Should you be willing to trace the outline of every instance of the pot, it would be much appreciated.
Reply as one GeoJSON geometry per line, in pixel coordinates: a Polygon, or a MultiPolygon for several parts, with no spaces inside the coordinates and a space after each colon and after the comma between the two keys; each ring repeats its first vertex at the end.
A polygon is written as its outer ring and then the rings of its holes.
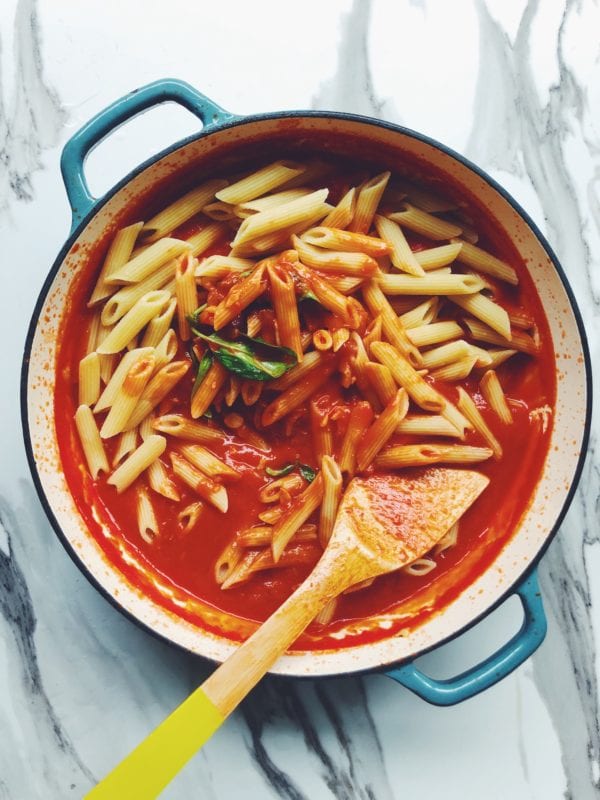
{"type": "Polygon", "coordinates": [[[561,523],[575,491],[587,447],[591,410],[591,378],[589,353],[582,321],[567,279],[552,250],[531,219],[496,182],[464,158],[421,134],[389,123],[350,114],[299,111],[239,117],[227,112],[190,86],[175,80],[162,80],[139,89],[102,111],[70,139],[62,152],[62,172],[73,216],[71,234],[58,256],[39,295],[28,332],[23,363],[21,405],[26,448],[35,486],[53,527],[76,564],[113,605],[148,630],[193,653],[222,662],[236,645],[224,637],[205,631],[165,609],[136,589],[116,566],[108,561],[80,515],[62,470],[54,416],[55,365],[62,322],[69,306],[68,299],[86,261],[80,254],[90,251],[123,217],[126,210],[193,167],[223,159],[249,145],[267,150],[279,139],[334,142],[343,151],[416,159],[478,197],[499,227],[511,233],[511,239],[528,268],[547,314],[558,369],[556,411],[549,449],[538,484],[512,538],[478,578],[450,604],[405,636],[397,636],[336,651],[287,653],[272,670],[279,674],[308,677],[381,670],[431,703],[447,705],[469,698],[506,676],[534,652],[545,636],[546,622],[536,576],[536,564],[561,523]],[[93,198],[87,186],[83,165],[90,150],[122,123],[141,112],[165,101],[177,102],[197,116],[204,126],[201,132],[178,143],[138,167],[101,198],[93,198]],[[461,675],[438,682],[418,671],[413,659],[470,628],[512,593],[518,595],[523,607],[523,623],[519,632],[493,655],[461,675]]]}

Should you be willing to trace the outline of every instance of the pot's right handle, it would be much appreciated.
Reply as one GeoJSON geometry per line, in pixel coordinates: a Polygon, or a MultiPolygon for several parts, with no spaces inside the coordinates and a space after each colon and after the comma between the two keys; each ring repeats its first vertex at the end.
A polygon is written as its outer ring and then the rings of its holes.
{"type": "Polygon", "coordinates": [[[425,675],[411,661],[387,672],[386,674],[425,700],[435,705],[444,706],[454,705],[472,697],[500,681],[530,657],[541,644],[546,634],[547,624],[537,577],[537,571],[533,570],[529,575],[515,590],[521,601],[524,613],[524,620],[520,630],[512,639],[486,660],[457,676],[449,679],[437,680],[425,675]]]}
{"type": "Polygon", "coordinates": [[[103,139],[123,123],[140,113],[163,102],[172,101],[185,107],[202,121],[204,128],[221,123],[234,117],[232,113],[226,111],[186,82],[174,79],[162,79],[142,87],[119,99],[100,112],[71,137],[64,147],[61,159],[61,169],[72,213],[72,230],[93,207],[97,200],[90,192],[84,173],[84,162],[90,151],[103,139]]]}

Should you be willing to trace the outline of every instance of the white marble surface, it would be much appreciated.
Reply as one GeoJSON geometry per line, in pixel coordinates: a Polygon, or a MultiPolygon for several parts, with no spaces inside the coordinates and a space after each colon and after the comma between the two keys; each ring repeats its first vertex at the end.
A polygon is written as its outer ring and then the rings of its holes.
{"type": "MultiPolygon", "coordinates": [[[[48,0],[2,0],[0,7],[0,248],[4,278],[0,317],[3,375],[0,403],[0,799],[7,800],[79,798],[204,677],[207,666],[151,638],[122,617],[94,591],[67,556],[49,526],[34,491],[25,458],[18,412],[19,371],[26,327],[42,282],[69,230],[69,214],[57,164],[64,141],[90,116],[131,89],[166,75],[187,80],[230,110],[240,113],[299,108],[335,109],[374,115],[427,133],[472,158],[509,189],[545,232],[562,261],[579,302],[590,339],[593,360],[598,361],[600,305],[600,8],[595,0],[454,0],[305,0],[299,6],[267,0],[228,3],[48,0]]],[[[549,624],[548,638],[535,656],[500,685],[464,705],[445,710],[431,707],[382,676],[310,683],[267,680],[162,795],[173,800],[247,798],[396,800],[443,797],[447,800],[590,800],[600,797],[597,636],[600,632],[600,469],[595,425],[583,478],[569,514],[540,566],[549,624]]],[[[93,154],[87,171],[98,195],[139,161],[196,128],[196,120],[183,110],[164,107],[123,128],[93,154]]],[[[517,602],[511,600],[480,627],[422,661],[436,675],[450,674],[486,655],[521,623],[517,602]]]]}

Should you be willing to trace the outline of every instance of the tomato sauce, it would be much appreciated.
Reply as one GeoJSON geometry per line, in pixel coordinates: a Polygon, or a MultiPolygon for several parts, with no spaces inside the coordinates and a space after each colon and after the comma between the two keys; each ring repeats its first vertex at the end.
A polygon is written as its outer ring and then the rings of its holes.
{"type": "MultiPolygon", "coordinates": [[[[277,468],[295,460],[316,468],[307,413],[287,432],[285,419],[262,432],[273,448],[267,457],[231,434],[224,444],[209,447],[214,453],[240,472],[241,480],[227,483],[230,507],[226,516],[206,503],[197,527],[185,534],[177,522],[177,512],[199,498],[182,483],[178,483],[182,502],[177,504],[155,493],[152,497],[161,532],[150,545],[141,538],[137,528],[135,493],[137,482],[120,494],[102,478],[91,481],[72,418],[77,407],[77,364],[85,352],[85,343],[93,312],[84,307],[94,281],[94,266],[107,246],[103,243],[74,291],[63,330],[57,366],[56,425],[65,476],[82,516],[110,562],[114,563],[132,584],[173,613],[214,632],[240,641],[273,612],[310,571],[311,565],[292,566],[260,573],[247,582],[223,591],[214,580],[214,562],[235,533],[258,522],[257,514],[266,507],[258,499],[260,489],[270,480],[263,467],[277,468]]],[[[540,354],[534,358],[520,353],[496,370],[515,417],[512,425],[506,427],[486,405],[474,376],[461,383],[475,400],[490,428],[500,441],[504,451],[501,461],[489,460],[473,467],[490,478],[490,485],[461,520],[457,545],[436,558],[437,568],[421,578],[397,572],[380,578],[369,588],[341,596],[334,620],[326,627],[311,626],[294,646],[299,649],[337,649],[397,634],[420,624],[455,598],[489,566],[509,540],[527,507],[547,453],[551,424],[543,431],[539,416],[529,416],[534,409],[555,404],[554,356],[547,322],[534,286],[510,241],[499,236],[478,208],[468,208],[483,236],[478,244],[511,263],[518,270],[520,285],[516,288],[493,280],[498,301],[506,307],[524,310],[535,319],[541,339],[540,354]],[[366,619],[390,614],[388,626],[358,624],[366,619]]],[[[349,406],[357,399],[352,389],[342,389],[333,378],[316,393],[321,407],[349,406]]],[[[194,377],[191,369],[160,411],[189,415],[189,398],[194,377]]],[[[339,447],[348,413],[341,413],[334,427],[334,445],[339,447]]],[[[451,400],[456,400],[456,389],[447,383],[435,386],[451,400]]],[[[388,444],[417,443],[416,437],[396,435],[388,444]]],[[[196,219],[177,232],[182,236],[191,235],[200,223],[196,219]]],[[[433,247],[437,244],[409,236],[413,248],[433,247]]],[[[464,444],[485,445],[477,433],[469,432],[464,444]]],[[[334,203],[347,182],[336,179],[334,203]]],[[[168,452],[178,442],[169,438],[163,462],[169,465],[168,452]]],[[[114,439],[105,445],[110,462],[116,445],[114,439]]],[[[210,252],[227,253],[229,247],[224,243],[210,252]]],[[[449,444],[449,439],[427,437],[427,441],[449,444]]],[[[441,318],[451,318],[447,308],[441,318]]],[[[456,319],[464,315],[457,307],[456,319]]]]}

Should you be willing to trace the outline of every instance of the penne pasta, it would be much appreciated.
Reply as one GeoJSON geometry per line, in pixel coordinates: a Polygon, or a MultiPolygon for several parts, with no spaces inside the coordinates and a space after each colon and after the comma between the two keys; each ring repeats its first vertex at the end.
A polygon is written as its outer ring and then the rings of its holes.
{"type": "Polygon", "coordinates": [[[248,202],[235,205],[234,212],[236,216],[243,219],[257,212],[266,210],[310,194],[311,190],[307,188],[297,188],[295,189],[290,189],[266,195],[248,202]]]}
{"type": "Polygon", "coordinates": [[[356,202],[356,189],[352,188],[345,193],[334,209],[332,209],[322,222],[323,226],[338,229],[346,229],[351,223],[354,217],[356,202]]]}
{"type": "Polygon", "coordinates": [[[217,199],[223,202],[235,205],[247,202],[263,195],[275,188],[288,182],[305,171],[305,166],[292,161],[277,161],[216,192],[217,199]]]}
{"type": "Polygon", "coordinates": [[[111,285],[132,284],[141,281],[149,276],[165,263],[169,262],[184,251],[190,249],[190,245],[184,240],[169,238],[163,238],[146,248],[124,265],[110,274],[106,281],[111,285]]]}
{"type": "Polygon", "coordinates": [[[190,365],[188,361],[174,361],[167,364],[154,374],[144,389],[127,423],[128,428],[135,427],[147,416],[151,413],[154,409],[182,378],[188,372],[190,365]]]}
{"type": "Polygon", "coordinates": [[[188,316],[192,314],[198,306],[198,299],[194,272],[198,262],[186,252],[177,260],[175,276],[175,288],[177,303],[177,310],[179,337],[182,341],[186,341],[190,339],[191,334],[188,316]]]}
{"type": "Polygon", "coordinates": [[[319,227],[312,228],[303,233],[300,242],[319,248],[324,248],[328,250],[341,251],[348,253],[359,253],[369,256],[374,259],[387,255],[390,249],[387,243],[381,239],[364,234],[352,232],[323,225],[319,227]]]}
{"type": "Polygon", "coordinates": [[[222,223],[214,222],[207,225],[197,233],[189,237],[187,244],[190,249],[190,255],[197,258],[222,239],[228,235],[228,227],[222,223]]]}
{"type": "Polygon", "coordinates": [[[540,348],[538,343],[528,334],[520,330],[513,330],[510,341],[506,339],[487,325],[475,319],[465,318],[464,323],[467,327],[471,335],[475,340],[496,345],[504,349],[512,349],[534,355],[538,353],[540,348]]]}
{"type": "Polygon", "coordinates": [[[203,446],[202,445],[182,445],[179,449],[180,453],[193,465],[203,472],[206,476],[217,478],[225,478],[233,480],[237,480],[242,476],[236,469],[230,466],[203,446]]]}
{"type": "Polygon", "coordinates": [[[429,558],[419,558],[410,564],[402,568],[402,570],[405,574],[419,577],[423,576],[435,569],[437,565],[435,561],[429,558]]]}
{"type": "Polygon", "coordinates": [[[460,250],[457,255],[457,260],[465,264],[475,270],[486,274],[513,285],[518,285],[518,280],[517,273],[510,265],[471,243],[462,240],[458,242],[462,245],[460,250]]]}
{"type": "MultiPolygon", "coordinates": [[[[378,268],[377,262],[367,254],[358,252],[341,252],[329,249],[322,249],[311,245],[296,236],[292,236],[292,244],[303,264],[326,273],[366,277],[372,276],[378,268]]],[[[318,227],[311,230],[320,230],[318,227]]]]}
{"type": "Polygon", "coordinates": [[[396,268],[414,276],[425,276],[424,270],[412,251],[400,226],[392,220],[380,215],[375,215],[375,226],[380,236],[387,244],[389,248],[391,262],[396,268]]]}
{"type": "Polygon", "coordinates": [[[452,363],[470,355],[470,346],[465,340],[458,340],[440,346],[423,353],[423,364],[428,369],[432,369],[452,363]]]}
{"type": "Polygon", "coordinates": [[[519,351],[512,349],[489,349],[487,352],[490,358],[488,366],[492,369],[496,369],[519,351]]]}
{"type": "Polygon", "coordinates": [[[448,549],[450,549],[456,545],[458,539],[459,527],[459,522],[456,522],[438,543],[435,547],[433,553],[436,557],[440,555],[448,549]]]}
{"type": "Polygon", "coordinates": [[[312,337],[313,344],[316,350],[324,352],[333,348],[333,336],[327,329],[320,329],[313,332],[312,337]]]}
{"type": "Polygon", "coordinates": [[[106,302],[101,315],[103,325],[112,326],[116,323],[143,297],[150,292],[161,289],[172,295],[175,289],[175,269],[176,261],[173,259],[162,266],[146,279],[136,284],[122,287],[106,302]]]}
{"type": "Polygon", "coordinates": [[[322,547],[326,548],[332,534],[342,493],[342,473],[337,463],[329,454],[321,456],[321,473],[323,485],[323,497],[320,512],[318,535],[322,547]]]}
{"type": "Polygon", "coordinates": [[[107,278],[126,264],[129,260],[136,240],[143,226],[143,222],[138,222],[121,229],[117,232],[111,243],[87,307],[92,307],[108,297],[115,291],[114,286],[107,283],[107,278]]]}
{"type": "Polygon", "coordinates": [[[153,372],[155,361],[152,353],[147,356],[142,356],[136,359],[126,374],[100,430],[100,436],[104,439],[114,436],[128,428],[135,427],[127,424],[153,372]]]}
{"type": "Polygon", "coordinates": [[[487,325],[508,341],[512,339],[510,318],[505,309],[481,293],[475,293],[475,294],[463,297],[455,295],[448,298],[461,308],[487,325]]]}
{"type": "Polygon", "coordinates": [[[358,327],[360,323],[355,317],[352,299],[345,296],[339,292],[332,286],[330,282],[322,278],[313,270],[298,263],[293,266],[293,270],[305,281],[311,291],[317,298],[318,302],[334,314],[338,316],[350,327],[358,327]]]}
{"type": "Polygon", "coordinates": [[[226,296],[215,309],[213,326],[216,332],[222,328],[236,317],[265,291],[267,286],[266,269],[266,263],[260,262],[251,274],[234,285],[226,296]]]}
{"type": "Polygon", "coordinates": [[[273,526],[273,535],[271,545],[272,558],[275,563],[279,561],[286,546],[290,540],[298,530],[308,519],[321,503],[323,495],[323,480],[320,473],[302,493],[294,498],[293,505],[273,526]]]}
{"type": "Polygon", "coordinates": [[[121,493],[133,483],[137,477],[155,461],[164,451],[166,447],[166,440],[163,436],[153,435],[140,444],[137,448],[112,474],[108,479],[108,483],[115,486],[118,493],[121,493]]]}
{"type": "Polygon", "coordinates": [[[400,211],[387,214],[388,218],[398,223],[403,227],[407,228],[412,231],[435,241],[449,239],[460,236],[462,232],[462,228],[417,208],[409,203],[404,202],[400,211]]]}
{"type": "Polygon", "coordinates": [[[314,218],[314,214],[321,208],[327,197],[328,189],[321,189],[310,194],[258,213],[243,220],[232,243],[232,247],[240,246],[250,241],[290,228],[299,223],[303,223],[314,218]]]}
{"type": "Polygon", "coordinates": [[[293,384],[278,395],[264,410],[261,417],[262,425],[266,427],[285,417],[308,399],[329,377],[335,369],[335,357],[329,356],[322,359],[319,370],[311,370],[302,381],[293,384]]]}
{"type": "Polygon", "coordinates": [[[216,255],[205,257],[196,267],[195,274],[196,279],[200,281],[209,280],[213,281],[221,279],[233,273],[244,273],[254,268],[254,262],[250,259],[245,259],[228,256],[216,255]]]}
{"type": "Polygon", "coordinates": [[[151,500],[145,487],[138,487],[136,495],[136,506],[138,530],[143,540],[151,544],[159,532],[159,527],[151,500]]]}
{"type": "Polygon", "coordinates": [[[419,348],[442,343],[447,342],[463,335],[463,331],[459,324],[452,320],[445,321],[422,325],[407,329],[407,336],[412,343],[419,348]]]}
{"type": "Polygon", "coordinates": [[[170,458],[174,474],[201,497],[224,514],[228,511],[228,495],[225,487],[217,483],[194,466],[184,458],[175,452],[170,452],[170,458]]]}
{"type": "Polygon", "coordinates": [[[367,362],[364,366],[364,374],[383,407],[392,401],[396,394],[397,390],[397,386],[388,368],[383,364],[371,362],[367,362]]]}
{"type": "Polygon", "coordinates": [[[178,344],[177,337],[173,329],[169,329],[158,343],[154,349],[155,363],[154,372],[157,372],[174,359],[177,352],[178,344]]]}
{"type": "Polygon", "coordinates": [[[422,358],[420,352],[409,340],[401,320],[398,318],[382,290],[376,281],[370,280],[363,288],[363,297],[368,308],[373,316],[381,315],[383,331],[388,341],[408,360],[409,364],[416,368],[422,366],[422,358]]]}
{"type": "Polygon", "coordinates": [[[167,333],[170,327],[175,311],[178,302],[173,298],[167,304],[163,310],[158,315],[151,319],[146,328],[140,344],[141,347],[156,347],[167,333]]]}
{"type": "Polygon", "coordinates": [[[196,527],[204,509],[204,504],[199,500],[188,505],[179,512],[178,517],[178,522],[184,532],[189,533],[192,529],[196,527]]]}
{"type": "Polygon", "coordinates": [[[441,436],[455,438],[463,438],[464,434],[454,426],[451,422],[441,415],[408,415],[397,425],[396,432],[405,435],[432,436],[441,436]]]}
{"type": "Polygon", "coordinates": [[[271,297],[277,323],[280,343],[295,352],[299,363],[304,359],[300,334],[300,324],[293,277],[283,264],[272,264],[267,267],[271,292],[271,297]]]}
{"type": "Polygon", "coordinates": [[[432,378],[439,381],[454,382],[464,379],[469,376],[475,365],[477,360],[476,356],[470,355],[438,368],[434,370],[430,373],[432,378]]]}
{"type": "Polygon", "coordinates": [[[126,353],[121,359],[116,369],[94,407],[94,413],[98,413],[107,409],[112,405],[116,397],[129,370],[138,359],[143,358],[147,358],[154,354],[154,348],[148,347],[131,350],[126,353]]]}
{"type": "Polygon", "coordinates": [[[217,361],[214,360],[208,371],[192,396],[190,413],[192,417],[196,419],[204,415],[223,386],[227,376],[227,370],[217,361]]]}
{"type": "Polygon", "coordinates": [[[310,404],[310,421],[313,449],[316,457],[319,462],[326,456],[331,456],[333,451],[333,440],[332,431],[329,422],[329,415],[323,412],[320,408],[317,400],[312,400],[310,404]]]}
{"type": "Polygon", "coordinates": [[[227,440],[227,434],[221,430],[203,422],[191,421],[179,414],[168,414],[154,419],[152,425],[156,431],[170,435],[179,439],[206,444],[212,444],[217,442],[222,443],[227,440]]]}
{"type": "Polygon", "coordinates": [[[512,413],[508,404],[503,390],[497,375],[494,370],[487,370],[481,378],[480,387],[483,395],[490,406],[502,422],[510,425],[513,421],[512,413]]]}
{"type": "MultiPolygon", "coordinates": [[[[292,473],[272,481],[262,488],[259,493],[259,500],[263,503],[279,503],[290,498],[290,496],[304,489],[305,485],[304,479],[298,473],[292,473]]],[[[269,544],[271,539],[269,535],[269,544]]]]}
{"type": "Polygon", "coordinates": [[[166,498],[175,502],[180,502],[180,495],[172,479],[170,478],[164,465],[159,457],[149,465],[146,472],[150,488],[156,493],[166,498]]]}
{"type": "Polygon", "coordinates": [[[79,381],[79,405],[84,405],[91,406],[98,400],[100,392],[100,358],[96,352],[90,352],[79,363],[78,377],[79,381]]]}
{"type": "Polygon", "coordinates": [[[219,179],[212,179],[186,193],[150,219],[144,224],[141,234],[145,243],[151,243],[169,234],[201,211],[214,198],[216,193],[226,185],[226,181],[219,179]]]}
{"type": "Polygon", "coordinates": [[[131,309],[125,314],[99,346],[96,351],[103,354],[118,353],[140,332],[151,319],[161,313],[170,300],[169,292],[156,290],[148,293],[139,299],[131,309]]]}
{"type": "Polygon", "coordinates": [[[93,414],[88,405],[80,405],[75,413],[74,418],[80,441],[92,480],[96,480],[100,474],[109,472],[109,465],[93,414]]]}
{"type": "Polygon", "coordinates": [[[317,351],[312,351],[305,354],[302,362],[295,366],[279,378],[271,381],[269,385],[271,389],[278,391],[284,391],[300,381],[304,380],[314,371],[319,369],[327,355],[317,351]]]}
{"type": "Polygon", "coordinates": [[[124,431],[120,436],[117,448],[112,460],[112,467],[115,468],[131,453],[136,449],[137,445],[138,431],[134,429],[130,431],[124,431]]]}
{"type": "MultiPolygon", "coordinates": [[[[255,548],[260,547],[269,547],[271,543],[273,529],[271,525],[258,525],[245,530],[237,537],[239,544],[243,547],[255,548]]],[[[311,541],[317,540],[317,526],[314,524],[305,524],[300,527],[292,539],[292,543],[311,541]]]]}
{"type": "Polygon", "coordinates": [[[436,269],[447,266],[455,261],[462,247],[462,242],[458,241],[453,243],[415,252],[414,257],[424,271],[436,270],[436,269]]]}
{"type": "Polygon", "coordinates": [[[380,174],[367,181],[359,188],[354,215],[352,220],[348,227],[352,231],[360,233],[367,233],[369,230],[383,194],[388,183],[391,173],[388,171],[380,174]]]}
{"type": "Polygon", "coordinates": [[[219,201],[215,201],[204,206],[202,210],[203,214],[213,220],[222,222],[231,220],[235,218],[234,210],[232,206],[226,203],[219,201]]]}
{"type": "Polygon", "coordinates": [[[440,302],[439,297],[432,297],[427,300],[419,304],[407,311],[401,314],[399,318],[401,324],[407,330],[425,325],[431,324],[436,318],[439,308],[440,302]]]}
{"type": "Polygon", "coordinates": [[[226,546],[217,558],[214,568],[214,576],[215,582],[223,588],[223,584],[227,578],[231,575],[240,562],[243,553],[243,549],[239,542],[238,536],[235,536],[226,546]]]}
{"type": "Polygon", "coordinates": [[[468,295],[480,291],[482,284],[481,280],[473,276],[449,274],[433,274],[431,272],[421,277],[393,274],[382,274],[376,279],[384,294],[389,295],[468,295]]]}
{"type": "Polygon", "coordinates": [[[378,417],[367,430],[361,440],[357,449],[356,462],[356,469],[360,472],[364,472],[395,432],[400,420],[406,415],[408,408],[408,397],[405,389],[399,389],[394,398],[384,409],[378,417]]]}
{"type": "Polygon", "coordinates": [[[293,566],[305,564],[315,564],[320,555],[320,547],[315,543],[309,542],[293,543],[281,556],[279,560],[275,560],[270,550],[259,550],[253,549],[249,550],[242,556],[237,564],[230,572],[228,576],[221,584],[221,589],[228,589],[234,586],[247,581],[254,575],[259,572],[280,567],[293,566]]]}
{"type": "Polygon", "coordinates": [[[446,404],[445,398],[441,395],[417,373],[411,365],[392,345],[382,342],[376,342],[370,347],[375,358],[387,367],[398,384],[405,389],[411,399],[424,410],[436,413],[442,412],[446,404]]]}
{"type": "Polygon", "coordinates": [[[458,407],[472,425],[475,430],[481,435],[492,450],[494,458],[498,460],[502,457],[503,451],[500,443],[487,424],[472,398],[463,387],[458,387],[458,407]]]}
{"type": "Polygon", "coordinates": [[[490,448],[475,447],[464,445],[444,445],[422,444],[420,445],[403,445],[391,447],[381,452],[376,458],[376,466],[383,469],[398,469],[406,467],[419,466],[438,463],[457,464],[473,464],[486,460],[494,454],[490,448]]]}
{"type": "Polygon", "coordinates": [[[241,385],[241,396],[245,406],[250,406],[255,405],[258,401],[262,393],[264,386],[264,382],[256,380],[245,380],[241,385]]]}

